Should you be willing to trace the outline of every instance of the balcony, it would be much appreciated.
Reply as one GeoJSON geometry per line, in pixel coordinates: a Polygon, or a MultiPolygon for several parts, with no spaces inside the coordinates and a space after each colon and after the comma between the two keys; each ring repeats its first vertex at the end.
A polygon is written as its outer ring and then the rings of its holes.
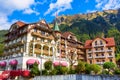
{"type": "Polygon", "coordinates": [[[98,45],[94,45],[94,47],[103,47],[105,45],[103,44],[96,44],[98,45]]]}
{"type": "Polygon", "coordinates": [[[101,52],[105,52],[105,50],[96,50],[92,52],[98,53],[101,52]]]}
{"type": "Polygon", "coordinates": [[[77,51],[78,56],[79,54],[83,54],[85,53],[81,51],[77,51]]]}
{"type": "Polygon", "coordinates": [[[48,36],[48,37],[44,35],[40,35],[42,34],[36,32],[32,32],[32,35],[35,36],[42,38],[53,40],[54,38],[52,36],[48,36]]]}
{"type": "Polygon", "coordinates": [[[92,53],[92,51],[88,51],[87,53],[92,53]]]}
{"type": "Polygon", "coordinates": [[[112,52],[114,50],[109,49],[111,50],[107,50],[107,52],[112,52]]]}
{"type": "Polygon", "coordinates": [[[41,54],[41,50],[36,48],[34,50],[35,54],[41,54]]]}
{"type": "Polygon", "coordinates": [[[95,56],[95,58],[105,58],[105,56],[95,56]]]}
{"type": "Polygon", "coordinates": [[[113,58],[115,56],[111,55],[106,56],[109,58],[113,58]]]}
{"type": "Polygon", "coordinates": [[[53,55],[51,50],[49,55],[49,51],[47,50],[43,50],[43,55],[49,56],[48,55],[52,56],[53,55]]]}
{"type": "Polygon", "coordinates": [[[61,51],[65,51],[65,48],[63,47],[62,46],[61,51]]]}
{"type": "Polygon", "coordinates": [[[77,57],[77,59],[82,59],[80,60],[86,59],[82,56],[78,56],[80,57],[77,57]]]}
{"type": "Polygon", "coordinates": [[[88,56],[89,59],[94,58],[92,56],[88,56]]]}

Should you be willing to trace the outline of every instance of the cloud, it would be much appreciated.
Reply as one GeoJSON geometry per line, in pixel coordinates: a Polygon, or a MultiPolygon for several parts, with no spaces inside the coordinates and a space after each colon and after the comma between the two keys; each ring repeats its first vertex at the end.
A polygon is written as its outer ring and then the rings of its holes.
{"type": "Polygon", "coordinates": [[[88,10],[85,12],[89,13],[93,13],[97,11],[98,10],[88,10]]]}
{"type": "Polygon", "coordinates": [[[103,1],[99,0],[96,0],[96,4],[97,2],[96,7],[98,9],[106,10],[111,9],[115,9],[120,8],[120,0],[101,0],[103,1]]]}
{"type": "Polygon", "coordinates": [[[40,13],[34,10],[36,9],[32,9],[33,6],[37,4],[36,3],[35,0],[23,0],[25,1],[21,0],[0,0],[0,4],[1,2],[0,7],[0,29],[8,29],[10,26],[13,21],[14,23],[14,20],[11,21],[11,23],[8,19],[8,16],[13,15],[11,14],[15,11],[21,11],[25,14],[32,14],[33,13],[37,15],[40,13]]]}
{"type": "Polygon", "coordinates": [[[41,14],[40,13],[36,11],[31,9],[32,8],[27,8],[29,9],[26,9],[22,12],[25,14],[30,14],[35,13],[37,15],[41,14]]]}
{"type": "Polygon", "coordinates": [[[46,3],[47,1],[48,0],[44,0],[40,2],[39,0],[37,3],[37,4],[41,4],[42,5],[46,3]]]}
{"type": "Polygon", "coordinates": [[[52,3],[49,5],[49,9],[46,11],[44,15],[51,14],[49,13],[54,12],[52,15],[56,14],[55,13],[56,11],[58,15],[59,13],[64,11],[68,9],[72,9],[72,8],[71,4],[73,0],[66,0],[68,1],[64,0],[57,0],[56,3],[52,3]]]}
{"type": "Polygon", "coordinates": [[[1,16],[3,17],[1,17],[0,15],[0,30],[7,29],[9,29],[11,24],[12,24],[18,20],[13,20],[10,22],[8,22],[8,18],[6,17],[1,16]]]}

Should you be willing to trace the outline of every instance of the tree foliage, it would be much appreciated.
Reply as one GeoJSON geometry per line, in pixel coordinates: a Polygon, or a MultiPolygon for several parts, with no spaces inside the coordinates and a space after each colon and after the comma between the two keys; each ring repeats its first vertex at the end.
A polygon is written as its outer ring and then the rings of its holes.
{"type": "Polygon", "coordinates": [[[52,68],[52,61],[46,61],[44,64],[45,69],[47,70],[51,70],[52,68]]]}
{"type": "Polygon", "coordinates": [[[34,76],[32,77],[39,75],[40,73],[38,66],[39,65],[35,62],[33,65],[33,67],[32,67],[30,72],[31,76],[34,76]]]}
{"type": "Polygon", "coordinates": [[[115,64],[111,62],[106,62],[103,64],[103,68],[108,69],[113,69],[115,66],[115,64]]]}
{"type": "Polygon", "coordinates": [[[96,75],[97,74],[101,72],[101,67],[99,65],[95,64],[86,64],[86,73],[89,74],[93,71],[96,75]]]}
{"type": "Polygon", "coordinates": [[[85,64],[86,66],[86,63],[81,61],[79,62],[78,63],[78,64],[76,68],[76,72],[80,74],[81,73],[85,73],[86,68],[85,64]]]}

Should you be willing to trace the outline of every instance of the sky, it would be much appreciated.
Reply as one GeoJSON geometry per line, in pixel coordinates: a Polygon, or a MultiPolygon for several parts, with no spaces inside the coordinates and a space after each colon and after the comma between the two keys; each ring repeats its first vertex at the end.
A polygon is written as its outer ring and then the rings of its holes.
{"type": "Polygon", "coordinates": [[[0,30],[7,29],[9,29],[11,25],[17,21],[22,21],[26,23],[38,22],[39,21],[42,19],[45,19],[48,23],[51,22],[55,17],[57,13],[57,16],[66,15],[72,15],[77,14],[90,13],[92,12],[105,10],[112,9],[116,9],[120,8],[120,0],[0,0],[0,30]]]}

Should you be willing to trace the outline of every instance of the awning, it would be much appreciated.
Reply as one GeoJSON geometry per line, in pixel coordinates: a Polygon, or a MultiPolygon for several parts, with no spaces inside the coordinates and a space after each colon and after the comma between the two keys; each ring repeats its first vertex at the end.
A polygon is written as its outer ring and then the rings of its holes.
{"type": "Polygon", "coordinates": [[[53,63],[54,66],[59,66],[60,65],[60,61],[56,61],[54,62],[53,63]]]}
{"type": "Polygon", "coordinates": [[[9,64],[12,65],[17,65],[18,63],[18,61],[16,60],[11,60],[9,64]]]}
{"type": "Polygon", "coordinates": [[[68,66],[67,62],[63,61],[54,61],[53,64],[55,66],[60,66],[58,65],[64,66],[68,66]]]}
{"type": "Polygon", "coordinates": [[[0,66],[5,67],[7,63],[6,61],[2,61],[4,62],[0,62],[0,66]]]}
{"type": "Polygon", "coordinates": [[[27,64],[34,64],[36,61],[38,65],[39,63],[40,62],[36,59],[28,59],[26,63],[27,64]]]}
{"type": "Polygon", "coordinates": [[[68,66],[68,63],[66,62],[61,62],[61,65],[64,66],[68,66]]]}

